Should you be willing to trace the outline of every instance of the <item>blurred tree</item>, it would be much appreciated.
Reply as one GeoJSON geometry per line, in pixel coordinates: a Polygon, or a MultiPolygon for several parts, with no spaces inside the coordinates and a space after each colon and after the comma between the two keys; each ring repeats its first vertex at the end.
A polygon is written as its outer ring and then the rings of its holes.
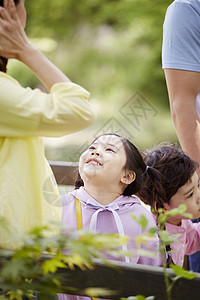
{"type": "MultiPolygon", "coordinates": [[[[83,86],[90,91],[98,114],[95,131],[110,118],[117,115],[118,120],[122,122],[118,113],[123,105],[138,91],[159,111],[156,118],[149,120],[142,128],[142,135],[138,134],[139,146],[145,147],[160,141],[160,137],[164,140],[175,141],[176,137],[171,121],[168,98],[164,76],[161,66],[162,26],[166,9],[172,0],[84,0],[39,0],[37,1],[26,1],[26,5],[28,17],[27,24],[27,34],[33,39],[33,43],[38,47],[68,75],[71,80],[83,86]]],[[[30,71],[21,64],[16,62],[10,65],[10,73],[19,79],[23,85],[34,87],[40,84],[30,71]]],[[[132,129],[130,125],[130,133],[132,129]]]]}
{"type": "MultiPolygon", "coordinates": [[[[35,37],[49,37],[58,41],[60,45],[65,45],[66,51],[73,46],[74,50],[77,46],[77,41],[81,42],[80,46],[82,50],[79,54],[75,50],[77,56],[76,65],[71,68],[67,62],[67,69],[65,70],[65,62],[61,62],[65,72],[68,71],[72,72],[73,79],[85,85],[93,92],[94,81],[90,84],[89,80],[85,81],[85,70],[93,75],[92,69],[95,70],[100,68],[99,78],[95,84],[95,93],[101,90],[105,96],[105,91],[112,89],[119,85],[123,84],[124,88],[142,90],[149,96],[153,96],[154,101],[163,98],[167,100],[167,97],[160,56],[161,48],[162,27],[165,11],[171,1],[167,0],[155,0],[153,1],[143,0],[81,0],[77,1],[73,0],[42,0],[38,1],[26,1],[28,16],[27,30],[30,36],[35,37]],[[105,35],[112,31],[113,36],[121,43],[115,45],[111,44],[111,49],[107,47],[102,50],[102,45],[98,47],[97,43],[100,33],[105,35]],[[104,73],[110,74],[112,78],[102,85],[101,73],[104,79],[104,73]],[[84,37],[86,41],[87,46],[83,44],[84,37]],[[100,31],[98,28],[105,29],[100,31]],[[116,50],[114,46],[119,47],[116,50]]],[[[63,61],[65,60],[63,52],[63,61]]],[[[168,105],[168,101],[164,101],[168,105]]]]}

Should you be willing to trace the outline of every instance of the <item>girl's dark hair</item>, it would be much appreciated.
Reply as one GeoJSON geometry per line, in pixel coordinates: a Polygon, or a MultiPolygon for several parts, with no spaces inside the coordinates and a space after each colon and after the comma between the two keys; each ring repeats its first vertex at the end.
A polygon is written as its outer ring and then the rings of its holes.
{"type": "MultiPolygon", "coordinates": [[[[113,133],[107,133],[102,135],[112,135],[116,136],[120,138],[123,144],[126,155],[126,159],[127,157],[125,168],[126,168],[131,171],[135,172],[136,176],[135,180],[130,184],[127,186],[123,193],[124,196],[130,196],[138,192],[140,189],[142,185],[143,181],[143,174],[146,170],[146,166],[141,153],[140,152],[128,139],[120,136],[120,135],[113,133]]],[[[78,172],[78,177],[75,184],[75,189],[77,189],[82,186],[84,186],[84,183],[80,176],[78,172]]],[[[100,136],[93,141],[94,143],[100,136]]]]}
{"type": "Polygon", "coordinates": [[[144,183],[138,194],[143,202],[149,205],[157,211],[158,208],[163,208],[165,203],[169,203],[172,196],[175,195],[179,188],[189,181],[192,176],[198,167],[198,163],[194,161],[179,148],[175,145],[167,144],[163,144],[155,148],[148,150],[144,154],[144,161],[149,167],[147,171],[144,175],[144,183]]]}
{"type": "MultiPolygon", "coordinates": [[[[0,56],[0,71],[5,72],[6,72],[7,68],[7,65],[8,59],[0,56]]],[[[15,4],[15,5],[19,4],[20,0],[14,0],[15,4]]],[[[3,6],[3,0],[0,0],[0,6],[3,6]]]]}

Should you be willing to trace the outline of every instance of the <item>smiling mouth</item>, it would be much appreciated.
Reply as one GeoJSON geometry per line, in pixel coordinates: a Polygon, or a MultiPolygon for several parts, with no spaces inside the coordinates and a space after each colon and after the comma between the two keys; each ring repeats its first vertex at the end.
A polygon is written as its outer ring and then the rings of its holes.
{"type": "Polygon", "coordinates": [[[94,159],[90,159],[86,161],[86,164],[92,164],[102,166],[102,164],[101,163],[94,159]]]}

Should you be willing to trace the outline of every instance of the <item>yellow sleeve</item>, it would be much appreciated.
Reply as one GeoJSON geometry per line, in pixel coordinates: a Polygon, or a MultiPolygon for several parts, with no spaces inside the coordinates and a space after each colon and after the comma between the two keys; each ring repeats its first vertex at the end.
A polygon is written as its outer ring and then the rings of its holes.
{"type": "Polygon", "coordinates": [[[85,89],[78,85],[71,82],[64,82],[53,85],[49,93],[44,93],[38,89],[24,88],[16,81],[6,74],[0,72],[0,136],[15,137],[40,136],[57,137],[71,133],[82,129],[90,125],[94,119],[94,113],[88,101],[90,94],[85,89]]]}

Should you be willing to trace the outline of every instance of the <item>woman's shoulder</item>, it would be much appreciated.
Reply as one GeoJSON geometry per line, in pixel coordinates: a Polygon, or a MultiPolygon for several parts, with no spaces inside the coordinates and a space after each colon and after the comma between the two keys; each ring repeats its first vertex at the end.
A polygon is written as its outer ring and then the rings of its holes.
{"type": "Polygon", "coordinates": [[[0,81],[3,80],[8,80],[13,83],[19,85],[19,82],[11,76],[6,73],[0,71],[0,81]]]}

